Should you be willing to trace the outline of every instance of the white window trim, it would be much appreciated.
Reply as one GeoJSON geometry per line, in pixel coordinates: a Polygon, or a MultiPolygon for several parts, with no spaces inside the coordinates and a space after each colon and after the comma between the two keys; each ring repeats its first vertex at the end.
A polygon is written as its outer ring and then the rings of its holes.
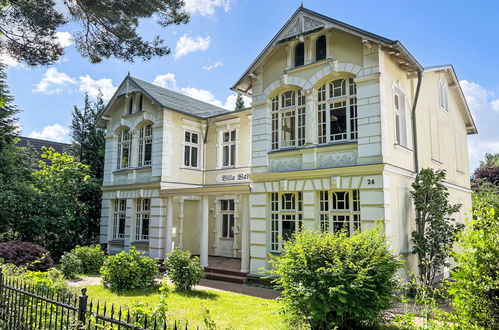
{"type": "Polygon", "coordinates": [[[117,164],[116,169],[118,170],[123,169],[127,169],[132,167],[132,162],[133,134],[131,130],[127,128],[128,129],[125,129],[121,130],[117,137],[117,164]],[[124,167],[122,164],[124,146],[128,145],[128,158],[127,163],[124,167]],[[123,135],[125,131],[128,131],[129,137],[129,139],[123,141],[123,135]]]}
{"type": "Polygon", "coordinates": [[[393,93],[392,94],[393,115],[394,131],[394,138],[395,144],[408,149],[409,148],[408,141],[408,137],[407,112],[407,105],[406,98],[405,94],[403,90],[397,86],[392,86],[393,93]],[[399,119],[400,137],[400,142],[397,138],[397,115],[399,119]],[[398,97],[399,109],[396,108],[395,101],[396,96],[398,97]]]}
{"type": "Polygon", "coordinates": [[[299,231],[303,223],[304,208],[303,205],[303,192],[299,191],[292,191],[288,192],[273,192],[269,194],[269,203],[270,223],[269,234],[269,250],[272,252],[281,252],[283,249],[283,240],[282,236],[283,230],[283,216],[295,216],[295,233],[299,231]],[[290,210],[284,209],[282,206],[282,194],[295,194],[295,210],[290,210]],[[277,210],[274,209],[274,205],[273,196],[277,196],[277,210]]]}
{"type": "Polygon", "coordinates": [[[139,131],[138,140],[138,167],[151,166],[152,164],[152,150],[154,138],[153,139],[154,133],[154,127],[152,123],[150,123],[141,127],[139,131]],[[145,154],[146,144],[150,144],[149,143],[151,144],[151,158],[148,163],[143,159],[145,154]],[[145,135],[146,131],[146,127],[147,127],[150,126],[151,128],[151,135],[145,135]]]}
{"type": "Polygon", "coordinates": [[[239,167],[239,162],[240,140],[240,118],[236,118],[232,119],[215,122],[215,124],[217,127],[217,141],[216,145],[217,153],[217,169],[221,169],[234,168],[239,167]],[[235,164],[228,166],[223,166],[223,148],[224,144],[223,139],[223,133],[234,130],[237,131],[236,132],[236,138],[235,142],[236,146],[236,151],[235,164]]]}
{"type": "Polygon", "coordinates": [[[135,201],[135,214],[134,235],[135,241],[148,241],[151,233],[150,227],[151,229],[151,198],[140,198],[135,201]],[[143,235],[143,223],[144,219],[148,219],[148,235],[143,235]],[[148,209],[144,211],[145,200],[148,200],[148,209]],[[140,210],[139,208],[140,205],[140,210]]]}
{"type": "MultiPolygon", "coordinates": [[[[271,127],[270,150],[283,150],[301,147],[305,144],[306,126],[306,107],[305,96],[303,90],[297,89],[287,90],[282,92],[270,99],[270,117],[271,127]],[[290,112],[294,112],[295,128],[295,135],[294,144],[283,146],[282,129],[282,123],[284,114],[292,113],[290,112]],[[294,92],[294,105],[285,107],[282,106],[283,100],[283,95],[288,92],[294,92]],[[274,146],[273,137],[277,132],[277,147],[274,146]],[[277,131],[274,130],[274,121],[277,121],[277,131]],[[299,104],[299,98],[303,97],[303,104],[299,104]],[[301,128],[304,130],[300,139],[300,130],[301,128]],[[277,102],[277,109],[274,110],[274,103],[277,102]],[[304,117],[300,126],[300,124],[300,116],[304,117]]],[[[291,139],[286,142],[289,143],[291,139]]]]}
{"type": "Polygon", "coordinates": [[[349,216],[348,225],[349,235],[353,235],[356,223],[358,225],[358,229],[361,229],[361,221],[360,198],[360,190],[322,190],[317,192],[318,208],[319,219],[318,228],[323,231],[327,228],[330,232],[334,230],[334,217],[341,216],[349,216]],[[342,192],[348,193],[348,197],[349,209],[335,209],[333,202],[333,194],[337,193],[342,192]],[[327,194],[327,209],[321,209],[326,208],[324,204],[323,194],[327,194]],[[354,191],[356,191],[356,200],[354,197],[354,191]],[[356,203],[357,208],[355,211],[354,203],[356,203]]]}
{"type": "Polygon", "coordinates": [[[358,141],[358,114],[356,84],[352,77],[342,77],[336,78],[325,83],[318,88],[316,104],[316,109],[318,118],[317,125],[317,135],[319,144],[323,145],[346,142],[358,141]],[[332,140],[330,130],[331,121],[330,118],[330,104],[345,102],[346,122],[346,132],[340,134],[346,134],[346,139],[338,139],[332,140]],[[345,94],[337,97],[330,97],[331,93],[331,84],[338,80],[344,80],[345,86],[345,94]],[[325,124],[325,136],[321,137],[321,125],[320,118],[322,110],[326,113],[325,124]],[[355,111],[356,117],[351,117],[351,107],[355,107],[355,111]],[[352,124],[352,120],[356,120],[356,130],[353,130],[352,124]],[[320,93],[324,93],[325,96],[323,100],[319,101],[320,93]],[[355,87],[355,93],[351,94],[351,89],[355,87]],[[323,105],[325,109],[318,109],[323,105]],[[354,87],[350,86],[352,81],[354,87]],[[324,91],[320,90],[324,87],[324,91]],[[324,142],[320,141],[324,138],[324,142]]]}
{"type": "Polygon", "coordinates": [[[447,84],[445,78],[440,78],[438,84],[438,91],[439,107],[447,112],[449,111],[448,97],[448,93],[447,84]]]}
{"type": "Polygon", "coordinates": [[[199,169],[203,168],[203,147],[202,149],[203,144],[202,141],[203,137],[199,131],[184,128],[183,132],[182,141],[182,147],[181,164],[180,168],[185,169],[199,169]],[[197,157],[198,163],[197,161],[197,166],[189,166],[185,165],[185,147],[187,146],[193,147],[197,147],[197,157]],[[188,142],[185,141],[185,134],[186,132],[193,133],[198,135],[198,144],[195,144],[188,142]]]}
{"type": "Polygon", "coordinates": [[[112,200],[113,202],[112,207],[113,207],[112,211],[111,224],[111,236],[112,240],[120,240],[125,238],[126,220],[126,216],[127,200],[122,198],[117,198],[112,200]],[[119,234],[120,230],[120,219],[122,216],[124,220],[123,227],[123,234],[119,234]],[[121,210],[121,202],[124,201],[124,210],[121,210]]]}

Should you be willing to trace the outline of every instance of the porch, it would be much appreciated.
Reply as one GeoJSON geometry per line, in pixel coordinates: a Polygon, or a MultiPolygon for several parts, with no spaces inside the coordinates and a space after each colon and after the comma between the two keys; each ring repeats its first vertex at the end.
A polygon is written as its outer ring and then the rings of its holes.
{"type": "Polygon", "coordinates": [[[205,268],[206,279],[228,282],[244,284],[247,280],[247,272],[241,272],[241,259],[237,258],[231,258],[215,256],[208,256],[208,264],[205,268]]]}

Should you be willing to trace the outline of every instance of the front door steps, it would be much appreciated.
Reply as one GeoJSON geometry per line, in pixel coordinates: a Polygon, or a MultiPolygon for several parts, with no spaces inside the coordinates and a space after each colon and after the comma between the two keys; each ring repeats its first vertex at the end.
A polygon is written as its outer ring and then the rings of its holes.
{"type": "Polygon", "coordinates": [[[247,282],[247,277],[248,273],[244,273],[239,271],[223,269],[214,268],[207,266],[209,267],[205,267],[205,271],[206,279],[216,280],[221,281],[235,283],[243,284],[247,282]]]}

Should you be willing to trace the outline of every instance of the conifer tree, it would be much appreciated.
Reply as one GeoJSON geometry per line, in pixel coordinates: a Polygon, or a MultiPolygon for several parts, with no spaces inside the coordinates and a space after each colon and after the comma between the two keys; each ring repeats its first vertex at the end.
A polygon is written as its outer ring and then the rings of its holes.
{"type": "Polygon", "coordinates": [[[4,149],[5,147],[13,143],[14,138],[17,136],[16,132],[17,128],[16,124],[18,119],[15,116],[21,111],[17,106],[13,104],[14,99],[10,94],[7,84],[6,80],[5,65],[0,62],[0,154],[4,149]]]}
{"type": "Polygon", "coordinates": [[[236,100],[235,106],[235,110],[239,110],[245,108],[244,100],[243,99],[241,95],[242,94],[238,94],[236,100]]]}

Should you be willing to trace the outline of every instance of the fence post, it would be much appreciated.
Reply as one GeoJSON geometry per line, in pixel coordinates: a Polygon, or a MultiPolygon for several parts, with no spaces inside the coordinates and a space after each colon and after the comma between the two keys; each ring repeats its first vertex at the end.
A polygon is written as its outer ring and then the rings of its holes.
{"type": "Polygon", "coordinates": [[[3,283],[4,283],[3,280],[3,273],[1,267],[0,270],[0,303],[2,299],[3,283]]]}
{"type": "Polygon", "coordinates": [[[80,324],[80,326],[84,326],[85,324],[85,320],[87,309],[87,303],[88,297],[86,294],[87,289],[82,287],[81,294],[79,297],[78,308],[78,320],[80,324]]]}

